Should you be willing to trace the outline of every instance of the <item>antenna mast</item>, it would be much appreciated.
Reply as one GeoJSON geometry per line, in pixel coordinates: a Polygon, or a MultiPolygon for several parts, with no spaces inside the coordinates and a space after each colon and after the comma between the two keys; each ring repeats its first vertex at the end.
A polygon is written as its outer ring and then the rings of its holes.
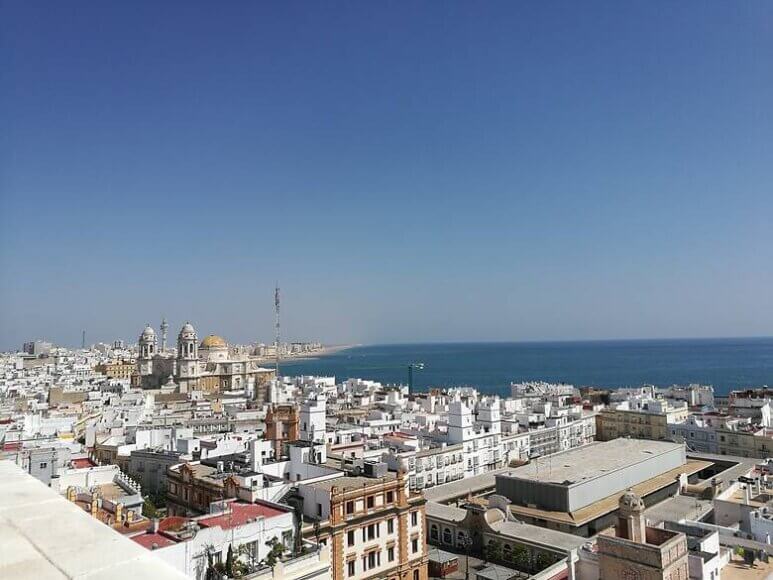
{"type": "Polygon", "coordinates": [[[277,282],[275,289],[275,377],[278,381],[280,366],[280,289],[277,282]]]}
{"type": "Polygon", "coordinates": [[[82,330],[82,337],[81,348],[85,350],[86,346],[86,329],[82,330]]]}

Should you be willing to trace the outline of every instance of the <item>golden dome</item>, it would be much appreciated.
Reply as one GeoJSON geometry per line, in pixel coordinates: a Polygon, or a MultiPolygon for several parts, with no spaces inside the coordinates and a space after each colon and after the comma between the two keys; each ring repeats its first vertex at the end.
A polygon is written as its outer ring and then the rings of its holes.
{"type": "Polygon", "coordinates": [[[221,337],[216,335],[208,335],[201,341],[200,348],[210,349],[213,348],[227,348],[227,344],[225,340],[221,337]]]}

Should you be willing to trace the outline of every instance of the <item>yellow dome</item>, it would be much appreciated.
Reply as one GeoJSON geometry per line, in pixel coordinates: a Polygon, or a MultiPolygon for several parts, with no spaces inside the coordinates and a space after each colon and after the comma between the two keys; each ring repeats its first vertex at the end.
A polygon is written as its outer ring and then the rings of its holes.
{"type": "Polygon", "coordinates": [[[225,340],[221,337],[216,335],[207,335],[202,341],[199,348],[208,348],[206,349],[215,348],[227,348],[227,344],[225,340]]]}

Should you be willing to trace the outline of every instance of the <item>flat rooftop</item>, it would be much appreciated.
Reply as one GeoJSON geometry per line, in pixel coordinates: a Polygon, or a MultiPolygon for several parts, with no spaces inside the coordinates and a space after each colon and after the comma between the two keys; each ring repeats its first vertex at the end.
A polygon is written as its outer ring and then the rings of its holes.
{"type": "MultiPolygon", "coordinates": [[[[619,499],[627,490],[620,491],[573,512],[560,512],[527,507],[514,504],[509,505],[511,511],[516,517],[523,516],[542,519],[558,523],[568,524],[574,526],[580,526],[616,510],[619,505],[619,499]]],[[[665,472],[660,475],[635,485],[630,489],[643,498],[674,483],[680,474],[691,475],[711,466],[711,462],[689,460],[684,466],[665,472]]]]}
{"type": "Polygon", "coordinates": [[[612,473],[684,447],[682,443],[676,443],[635,439],[619,438],[606,442],[599,442],[565,452],[533,460],[530,464],[511,470],[502,476],[532,481],[567,486],[577,485],[612,473]]]}
{"type": "Polygon", "coordinates": [[[381,486],[384,482],[397,479],[395,472],[388,472],[384,477],[346,476],[331,479],[308,484],[309,487],[330,491],[335,487],[344,491],[350,491],[361,490],[365,488],[381,486]]]}
{"type": "Polygon", "coordinates": [[[468,477],[451,482],[439,485],[423,490],[424,497],[429,501],[441,503],[449,502],[464,497],[471,494],[474,495],[489,491],[493,491],[496,485],[496,476],[514,471],[507,467],[490,471],[476,476],[468,477]]]}
{"type": "Polygon", "coordinates": [[[160,558],[106,525],[98,521],[10,461],[0,461],[0,578],[41,580],[45,579],[112,580],[151,578],[159,580],[184,580],[186,576],[174,569],[160,558]]]}

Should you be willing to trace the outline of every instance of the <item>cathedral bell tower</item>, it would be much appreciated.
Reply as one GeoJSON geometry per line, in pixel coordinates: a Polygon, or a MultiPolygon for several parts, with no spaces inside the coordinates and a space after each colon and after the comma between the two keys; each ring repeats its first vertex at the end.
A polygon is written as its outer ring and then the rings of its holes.
{"type": "Polygon", "coordinates": [[[198,355],[198,339],[197,334],[193,326],[188,321],[179,332],[177,346],[177,381],[180,385],[181,391],[187,391],[196,386],[198,375],[199,356],[198,355]]]}
{"type": "Polygon", "coordinates": [[[137,360],[138,364],[138,372],[141,377],[148,376],[153,374],[153,358],[156,353],[157,338],[154,329],[149,325],[147,325],[140,336],[138,341],[139,347],[139,355],[137,360]]]}

